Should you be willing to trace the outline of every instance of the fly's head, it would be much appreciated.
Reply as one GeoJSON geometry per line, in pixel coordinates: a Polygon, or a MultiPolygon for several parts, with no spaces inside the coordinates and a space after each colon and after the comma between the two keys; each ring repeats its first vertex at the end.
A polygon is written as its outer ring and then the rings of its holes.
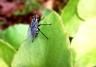
{"type": "Polygon", "coordinates": [[[33,13],[32,19],[36,19],[34,20],[38,22],[41,20],[41,12],[39,10],[35,10],[31,13],[33,13]]]}
{"type": "Polygon", "coordinates": [[[39,23],[41,18],[40,16],[36,14],[37,15],[33,15],[32,18],[31,24],[35,23],[39,23]]]}

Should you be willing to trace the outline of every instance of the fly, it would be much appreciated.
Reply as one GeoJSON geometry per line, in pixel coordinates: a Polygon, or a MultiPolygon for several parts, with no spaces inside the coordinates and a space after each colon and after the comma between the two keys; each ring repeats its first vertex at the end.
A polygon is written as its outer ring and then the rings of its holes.
{"type": "Polygon", "coordinates": [[[36,37],[37,37],[39,32],[41,32],[41,33],[47,40],[48,38],[39,28],[39,26],[44,25],[52,25],[50,24],[39,24],[40,20],[41,19],[39,15],[38,16],[37,14],[33,16],[32,19],[30,26],[29,24],[29,29],[30,33],[29,34],[31,35],[32,41],[33,42],[36,37]]]}

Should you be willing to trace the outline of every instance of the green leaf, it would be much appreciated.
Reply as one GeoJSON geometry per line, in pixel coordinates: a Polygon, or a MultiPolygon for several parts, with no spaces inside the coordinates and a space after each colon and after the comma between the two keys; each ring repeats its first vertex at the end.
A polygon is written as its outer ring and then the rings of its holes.
{"type": "Polygon", "coordinates": [[[9,66],[8,67],[11,65],[11,62],[16,51],[11,45],[4,41],[0,39],[0,66],[5,67],[9,66]]]}
{"type": "Polygon", "coordinates": [[[4,60],[0,58],[0,67],[8,67],[8,66],[4,60]]]}
{"type": "Polygon", "coordinates": [[[79,0],[69,0],[68,5],[67,3],[66,8],[65,6],[61,13],[62,18],[64,22],[64,24],[65,24],[69,23],[66,21],[68,21],[73,17],[76,12],[77,8],[77,5],[79,0]]]}
{"type": "Polygon", "coordinates": [[[69,36],[74,37],[76,34],[80,25],[83,21],[80,20],[76,15],[75,13],[71,19],[70,18],[67,24],[65,24],[66,26],[65,25],[66,29],[66,30],[69,35],[69,36]]]}
{"type": "Polygon", "coordinates": [[[42,25],[40,29],[48,38],[47,40],[39,31],[39,34],[37,38],[32,42],[32,41],[27,40],[24,42],[23,43],[20,48],[16,55],[15,55],[14,59],[12,63],[12,67],[70,67],[71,65],[70,59],[70,55],[68,47],[69,45],[69,41],[67,36],[64,32],[64,30],[65,30],[61,19],[59,15],[58,17],[58,14],[54,12],[53,12],[50,14],[46,17],[45,17],[43,21],[39,23],[50,24],[52,25],[48,25],[44,26],[42,25]]]}
{"type": "Polygon", "coordinates": [[[79,30],[76,36],[73,40],[71,46],[72,44],[72,49],[75,53],[76,56],[74,56],[75,62],[75,67],[78,67],[76,66],[81,67],[91,67],[96,66],[96,17],[95,19],[91,19],[86,21],[87,22],[83,22],[85,23],[81,25],[79,30]]]}
{"type": "Polygon", "coordinates": [[[78,6],[78,12],[80,16],[81,17],[87,20],[88,19],[95,17],[96,17],[96,0],[80,0],[78,6]]]}
{"type": "Polygon", "coordinates": [[[0,36],[1,34],[0,38],[6,41],[12,45],[15,49],[18,49],[21,43],[26,39],[26,34],[28,33],[26,33],[28,29],[28,26],[26,25],[18,24],[13,26],[12,26],[3,31],[0,31],[0,36]]]}
{"type": "Polygon", "coordinates": [[[77,12],[77,7],[79,0],[69,0],[68,5],[67,3],[66,8],[65,6],[61,13],[61,16],[63,20],[64,26],[65,24],[66,31],[68,34],[68,35],[72,37],[76,35],[74,34],[76,34],[80,24],[82,23],[82,20],[79,16],[77,12]]]}

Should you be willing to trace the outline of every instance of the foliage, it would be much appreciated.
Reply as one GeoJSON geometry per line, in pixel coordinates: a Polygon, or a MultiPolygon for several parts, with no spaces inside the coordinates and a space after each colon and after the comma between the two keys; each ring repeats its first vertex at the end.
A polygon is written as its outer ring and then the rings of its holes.
{"type": "MultiPolygon", "coordinates": [[[[65,5],[63,9],[60,9],[60,13],[55,12],[55,10],[50,10],[46,8],[44,9],[42,9],[42,5],[41,5],[36,1],[38,0],[25,0],[26,7],[24,8],[23,13],[17,11],[15,14],[15,15],[19,15],[26,14],[30,12],[35,9],[39,9],[40,7],[42,14],[42,18],[44,19],[41,19],[40,24],[50,24],[52,25],[48,25],[44,26],[45,25],[40,26],[40,30],[49,38],[47,40],[39,31],[39,33],[35,40],[32,42],[30,37],[28,37],[28,31],[29,25],[27,24],[16,24],[7,28],[4,30],[0,30],[0,67],[91,67],[96,66],[96,57],[95,59],[96,54],[95,50],[96,50],[96,28],[96,8],[95,10],[96,4],[96,0],[70,0],[68,1],[67,5],[65,5]],[[69,37],[71,37],[73,38],[72,42],[69,41],[69,37]],[[88,1],[88,3],[86,2],[88,1]]],[[[0,21],[0,25],[4,24],[2,23],[4,22],[0,21]]],[[[0,18],[1,20],[1,16],[0,18]]]]}

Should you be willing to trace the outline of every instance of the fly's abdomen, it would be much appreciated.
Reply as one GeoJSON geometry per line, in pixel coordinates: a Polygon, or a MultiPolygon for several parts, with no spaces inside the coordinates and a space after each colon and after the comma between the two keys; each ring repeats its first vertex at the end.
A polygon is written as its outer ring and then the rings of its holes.
{"type": "Polygon", "coordinates": [[[34,22],[31,27],[31,35],[34,40],[37,36],[39,31],[38,30],[38,23],[36,22],[34,22]]]}

